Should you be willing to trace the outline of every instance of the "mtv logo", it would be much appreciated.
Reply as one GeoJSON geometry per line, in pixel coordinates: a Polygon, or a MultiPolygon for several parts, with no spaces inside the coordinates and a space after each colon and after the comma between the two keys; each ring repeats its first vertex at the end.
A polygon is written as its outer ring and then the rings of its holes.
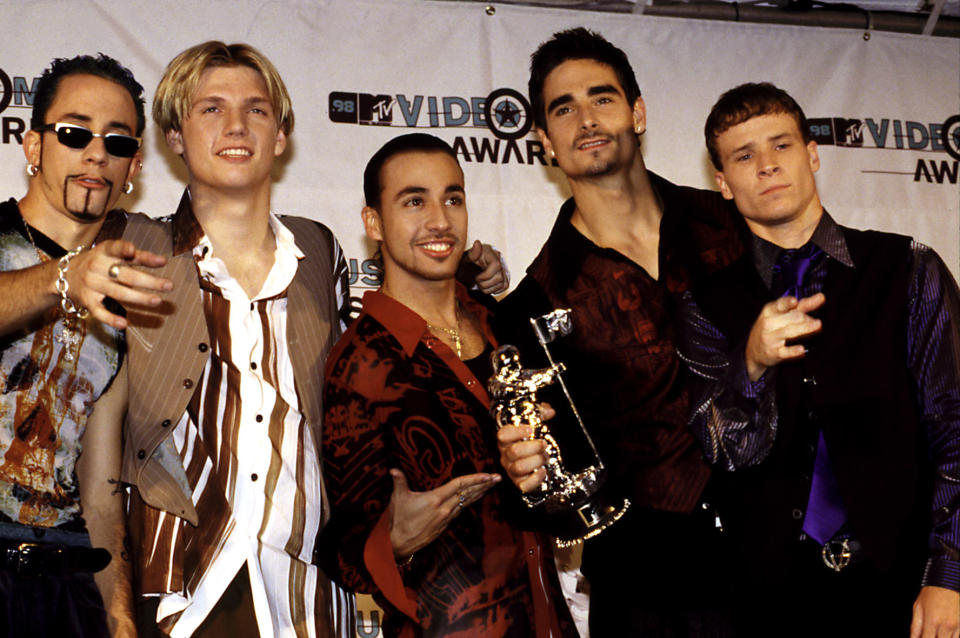
{"type": "Polygon", "coordinates": [[[834,130],[836,134],[836,144],[839,146],[856,147],[862,147],[864,139],[864,121],[857,119],[833,118],[834,122],[834,130]]]}
{"type": "Polygon", "coordinates": [[[392,111],[394,100],[390,95],[374,95],[361,93],[359,96],[359,105],[358,112],[360,124],[375,125],[390,125],[392,122],[392,111]]]}

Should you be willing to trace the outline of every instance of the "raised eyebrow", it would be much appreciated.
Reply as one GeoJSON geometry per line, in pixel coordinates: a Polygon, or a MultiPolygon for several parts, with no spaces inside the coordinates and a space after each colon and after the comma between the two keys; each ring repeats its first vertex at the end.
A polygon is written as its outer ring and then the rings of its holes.
{"type": "Polygon", "coordinates": [[[754,142],[749,142],[744,144],[737,148],[732,150],[727,156],[734,156],[741,153],[741,152],[750,151],[754,148],[754,142]]]}
{"type": "Polygon", "coordinates": [[[456,194],[465,195],[465,191],[464,187],[458,184],[452,184],[447,186],[444,193],[448,195],[452,194],[456,194]]]}

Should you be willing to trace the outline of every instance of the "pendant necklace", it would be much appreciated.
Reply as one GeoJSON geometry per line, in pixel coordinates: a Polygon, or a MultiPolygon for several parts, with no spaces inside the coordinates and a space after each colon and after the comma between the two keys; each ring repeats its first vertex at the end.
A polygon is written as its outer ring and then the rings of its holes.
{"type": "Polygon", "coordinates": [[[457,301],[455,309],[456,319],[456,328],[449,328],[428,323],[428,328],[434,331],[438,331],[444,333],[453,339],[457,356],[462,359],[462,346],[460,330],[461,326],[461,314],[459,301],[457,301]]]}

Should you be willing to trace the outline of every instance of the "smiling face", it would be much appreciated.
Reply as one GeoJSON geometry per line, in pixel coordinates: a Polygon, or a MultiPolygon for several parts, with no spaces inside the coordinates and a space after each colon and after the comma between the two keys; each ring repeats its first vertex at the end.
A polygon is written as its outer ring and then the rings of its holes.
{"type": "Polygon", "coordinates": [[[634,104],[629,103],[612,67],[592,59],[574,59],[563,62],[547,75],[543,87],[547,129],[539,133],[547,151],[554,155],[561,169],[570,179],[603,176],[631,166],[639,151],[636,136],[645,131],[645,107],[642,99],[638,97],[634,104]]]}
{"type": "Polygon", "coordinates": [[[822,214],[814,176],[820,165],[816,142],[810,142],[805,144],[795,118],[787,113],[775,113],[754,117],[731,127],[716,137],[716,146],[723,170],[715,174],[722,195],[727,199],[733,199],[754,234],[779,244],[784,235],[796,236],[798,232],[812,233],[822,214]]]}
{"type": "Polygon", "coordinates": [[[202,74],[190,108],[183,120],[180,131],[172,130],[166,133],[167,143],[175,153],[182,155],[190,174],[191,186],[243,192],[269,187],[271,170],[275,157],[281,155],[286,146],[286,135],[279,129],[264,80],[256,70],[245,66],[208,67],[202,74]]]}
{"type": "Polygon", "coordinates": [[[468,224],[463,173],[455,159],[444,152],[411,151],[393,155],[383,165],[380,175],[381,193],[379,209],[364,207],[362,215],[367,236],[380,243],[384,267],[384,286],[395,290],[402,286],[413,286],[427,282],[453,280],[464,251],[468,224]]]}
{"type": "MultiPolygon", "coordinates": [[[[39,173],[30,180],[28,193],[24,200],[26,208],[39,208],[66,216],[72,221],[84,224],[102,223],[105,213],[115,206],[126,182],[132,180],[139,171],[141,156],[139,152],[131,158],[119,157],[107,153],[102,137],[94,137],[84,149],[74,149],[61,144],[53,131],[29,131],[24,137],[24,151],[29,163],[39,166],[39,173]]],[[[77,124],[99,134],[116,133],[132,136],[136,134],[136,109],[130,93],[121,85],[101,77],[87,74],[72,74],[62,78],[46,115],[45,125],[61,122],[77,124]]]]}

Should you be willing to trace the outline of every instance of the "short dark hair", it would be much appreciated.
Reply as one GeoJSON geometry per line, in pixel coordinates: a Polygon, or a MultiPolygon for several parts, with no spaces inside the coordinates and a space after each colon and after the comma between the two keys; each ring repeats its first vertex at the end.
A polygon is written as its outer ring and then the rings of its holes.
{"type": "Polygon", "coordinates": [[[31,129],[38,130],[44,126],[47,112],[55,97],[61,80],[68,75],[84,74],[97,76],[119,84],[129,92],[135,107],[137,120],[135,135],[141,136],[145,126],[143,87],[136,80],[131,71],[109,56],[99,53],[96,57],[88,55],[81,55],[71,58],[56,58],[43,73],[37,83],[31,117],[31,129]]]}
{"type": "Polygon", "coordinates": [[[531,57],[528,91],[535,125],[546,132],[546,108],[543,97],[543,85],[548,75],[557,67],[568,60],[589,59],[608,65],[613,69],[631,107],[641,94],[634,72],[625,53],[597,33],[582,27],[556,32],[551,39],[541,44],[531,57]]]}
{"type": "Polygon", "coordinates": [[[456,153],[448,143],[437,137],[423,133],[412,133],[399,136],[390,140],[375,152],[365,167],[363,181],[363,188],[366,205],[379,210],[381,202],[381,172],[386,161],[396,155],[408,152],[439,152],[447,154],[459,163],[456,153]]]}
{"type": "Polygon", "coordinates": [[[790,115],[795,119],[805,144],[812,140],[804,112],[797,102],[785,91],[768,82],[742,84],[724,93],[712,108],[706,121],[704,131],[707,148],[714,167],[719,171],[723,169],[716,142],[718,136],[732,127],[758,116],[783,113],[790,115]]]}

